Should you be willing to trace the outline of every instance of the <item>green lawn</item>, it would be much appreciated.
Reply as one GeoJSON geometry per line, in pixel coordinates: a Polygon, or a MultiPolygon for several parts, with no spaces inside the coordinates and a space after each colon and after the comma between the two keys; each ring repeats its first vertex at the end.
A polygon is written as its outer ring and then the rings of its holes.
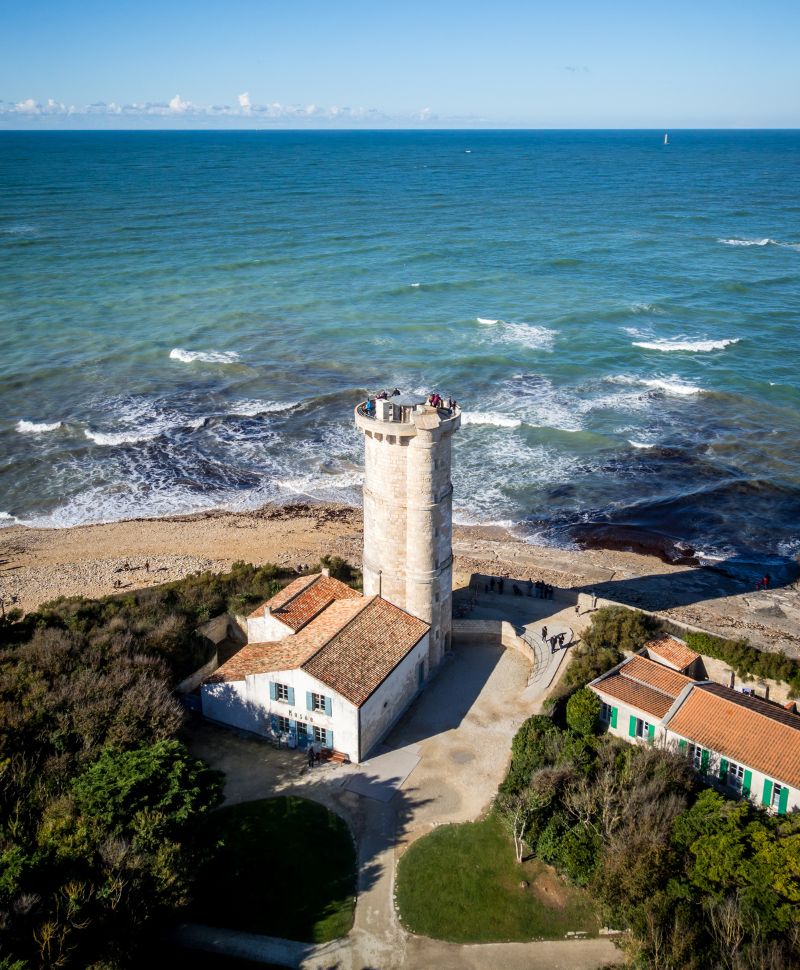
{"type": "Polygon", "coordinates": [[[397,874],[396,897],[402,921],[409,931],[434,938],[461,943],[533,940],[540,938],[562,938],[567,931],[582,930],[596,935],[599,927],[591,902],[584,892],[568,885],[549,867],[536,860],[517,865],[512,844],[498,819],[491,815],[479,822],[441,827],[412,844],[400,861],[397,874]],[[523,880],[530,885],[520,889],[523,880]]]}
{"type": "Polygon", "coordinates": [[[356,887],[356,857],[353,842],[345,822],[322,806],[296,796],[249,802],[222,809],[208,817],[200,833],[200,844],[214,853],[199,872],[191,918],[198,922],[307,942],[321,943],[345,935],[352,926],[356,887]]]}

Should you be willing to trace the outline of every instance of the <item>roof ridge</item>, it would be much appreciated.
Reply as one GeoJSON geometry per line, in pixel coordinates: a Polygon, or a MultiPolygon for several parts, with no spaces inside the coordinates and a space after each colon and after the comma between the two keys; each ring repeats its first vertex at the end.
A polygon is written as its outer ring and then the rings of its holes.
{"type": "Polygon", "coordinates": [[[359,602],[359,608],[355,610],[350,618],[340,627],[330,634],[299,666],[302,668],[315,657],[333,640],[344,632],[355,620],[363,611],[369,603],[374,601],[377,597],[373,594],[373,596],[349,599],[334,600],[330,603],[313,618],[304,628],[305,630],[314,619],[324,614],[326,610],[340,603],[349,603],[359,602]]]}
{"type": "Polygon", "coordinates": [[[274,612],[278,612],[285,609],[292,602],[305,592],[318,581],[321,579],[324,574],[320,573],[318,574],[313,574],[309,577],[311,581],[294,593],[279,606],[275,608],[274,612]]]}
{"type": "MultiPolygon", "coordinates": [[[[792,730],[800,730],[800,715],[798,718],[798,723],[796,727],[781,719],[774,718],[755,707],[751,707],[745,704],[738,703],[724,694],[720,694],[714,691],[706,691],[718,697],[725,702],[729,704],[752,712],[772,723],[780,724],[792,730]]],[[[710,686],[719,687],[725,690],[734,690],[731,688],[726,688],[726,686],[710,680],[706,680],[697,684],[698,687],[703,688],[710,686]]],[[[755,697],[754,699],[767,704],[772,703],[761,698],[755,697]]],[[[779,710],[785,713],[792,713],[785,711],[784,707],[779,707],[779,710]]],[[[742,697],[753,695],[741,695],[742,697]]]]}
{"type": "Polygon", "coordinates": [[[664,695],[666,697],[673,697],[668,691],[654,685],[641,680],[633,676],[626,674],[621,670],[618,675],[641,686],[646,687],[664,695]]]}

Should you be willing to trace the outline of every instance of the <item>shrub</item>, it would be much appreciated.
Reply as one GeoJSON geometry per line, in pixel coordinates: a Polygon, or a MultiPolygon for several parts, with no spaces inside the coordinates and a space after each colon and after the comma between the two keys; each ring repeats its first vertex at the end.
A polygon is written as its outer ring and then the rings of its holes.
{"type": "Polygon", "coordinates": [[[558,738],[559,734],[558,729],[549,718],[543,715],[533,715],[521,725],[512,742],[512,761],[508,774],[501,787],[502,793],[515,793],[528,784],[534,771],[550,763],[548,756],[548,742],[558,738]]]}
{"type": "Polygon", "coordinates": [[[688,646],[697,652],[728,663],[739,676],[750,676],[784,681],[790,685],[792,697],[800,694],[800,663],[780,652],[763,652],[754,647],[746,640],[730,640],[718,637],[702,632],[689,632],[684,635],[688,646]]]}
{"type": "Polygon", "coordinates": [[[574,731],[581,735],[586,736],[594,734],[599,726],[601,703],[597,695],[591,690],[587,688],[581,688],[568,699],[566,710],[566,718],[568,726],[574,731]]]}
{"type": "Polygon", "coordinates": [[[643,613],[623,607],[614,606],[602,608],[593,614],[590,627],[583,635],[583,641],[589,647],[598,650],[605,648],[613,648],[622,652],[632,652],[638,650],[660,630],[660,624],[658,620],[643,613]]]}

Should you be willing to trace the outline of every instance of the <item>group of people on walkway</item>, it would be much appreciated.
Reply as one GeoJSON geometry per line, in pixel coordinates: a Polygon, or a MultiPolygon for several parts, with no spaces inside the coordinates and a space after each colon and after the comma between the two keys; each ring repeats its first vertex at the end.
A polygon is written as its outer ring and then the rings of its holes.
{"type": "MultiPolygon", "coordinates": [[[[535,582],[529,577],[526,586],[526,592],[529,597],[533,597],[535,592],[536,598],[547,599],[553,599],[554,587],[540,580],[535,582]]],[[[504,591],[505,581],[503,577],[497,577],[491,576],[485,586],[486,593],[496,591],[499,595],[503,595],[504,591]]],[[[512,583],[512,592],[514,596],[524,596],[523,591],[521,587],[517,582],[512,583]]]]}
{"type": "Polygon", "coordinates": [[[543,626],[541,632],[541,639],[543,643],[549,643],[551,649],[551,653],[555,653],[558,650],[563,648],[565,644],[566,634],[565,632],[548,637],[548,630],[547,626],[543,626]]]}

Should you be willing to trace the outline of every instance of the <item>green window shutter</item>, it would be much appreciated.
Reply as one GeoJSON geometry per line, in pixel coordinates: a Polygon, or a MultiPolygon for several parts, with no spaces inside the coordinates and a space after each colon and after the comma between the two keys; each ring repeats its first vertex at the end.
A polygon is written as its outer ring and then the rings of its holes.
{"type": "Polygon", "coordinates": [[[709,755],[709,751],[706,749],[702,749],[701,756],[701,772],[704,776],[708,773],[709,755]]]}
{"type": "Polygon", "coordinates": [[[765,778],[762,799],[762,805],[768,807],[769,807],[771,799],[772,789],[772,781],[765,778]]]}
{"type": "Polygon", "coordinates": [[[687,745],[687,739],[679,739],[678,745],[680,753],[685,753],[687,745]]]}
{"type": "Polygon", "coordinates": [[[325,746],[332,750],[333,748],[333,733],[330,729],[325,731],[326,739],[325,746]]]}
{"type": "Polygon", "coordinates": [[[720,758],[719,777],[722,782],[726,782],[729,764],[728,759],[720,758]]]}
{"type": "Polygon", "coordinates": [[[634,715],[630,715],[629,722],[629,737],[636,737],[636,718],[634,715]]]}
{"type": "Polygon", "coordinates": [[[654,740],[655,734],[655,725],[651,723],[648,727],[648,741],[651,742],[654,740]]]}
{"type": "Polygon", "coordinates": [[[295,702],[295,691],[293,687],[288,687],[288,696],[287,701],[290,706],[294,706],[295,702]]]}
{"type": "Polygon", "coordinates": [[[328,696],[324,696],[324,703],[325,713],[328,717],[332,715],[332,699],[328,696]]]}
{"type": "Polygon", "coordinates": [[[782,788],[779,798],[778,815],[785,815],[787,811],[788,803],[789,788],[785,785],[782,788]]]}
{"type": "Polygon", "coordinates": [[[313,711],[313,705],[312,692],[308,691],[306,693],[306,706],[308,711],[313,711]]]}
{"type": "Polygon", "coordinates": [[[610,726],[613,728],[617,728],[618,708],[616,707],[612,707],[611,711],[610,726]]]}
{"type": "Polygon", "coordinates": [[[277,700],[277,686],[275,682],[269,681],[269,692],[271,700],[277,700]]]}
{"type": "Polygon", "coordinates": [[[749,797],[751,792],[752,782],[752,772],[749,770],[745,770],[744,773],[743,780],[742,793],[744,797],[749,797]]]}

